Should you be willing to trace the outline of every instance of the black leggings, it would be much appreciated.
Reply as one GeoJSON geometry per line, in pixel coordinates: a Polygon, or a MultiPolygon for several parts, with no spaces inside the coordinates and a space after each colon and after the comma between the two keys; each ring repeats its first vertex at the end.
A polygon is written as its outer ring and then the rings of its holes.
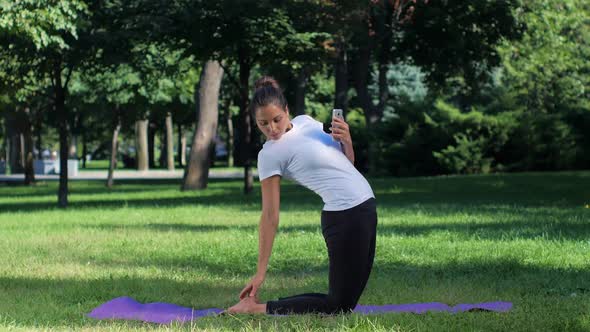
{"type": "Polygon", "coordinates": [[[321,222],[323,235],[327,246],[329,259],[329,294],[311,293],[302,294],[267,302],[267,313],[271,314],[332,313],[350,312],[356,305],[364,289],[370,274],[374,260],[377,219],[375,198],[372,198],[357,206],[343,211],[322,211],[321,222]]]}

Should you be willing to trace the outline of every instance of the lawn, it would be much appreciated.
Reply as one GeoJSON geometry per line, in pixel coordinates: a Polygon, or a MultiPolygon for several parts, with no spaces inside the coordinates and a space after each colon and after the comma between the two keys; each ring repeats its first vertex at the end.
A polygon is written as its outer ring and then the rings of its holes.
{"type": "MultiPolygon", "coordinates": [[[[190,324],[166,326],[124,321],[97,321],[84,316],[96,306],[115,297],[126,295],[143,302],[165,301],[196,308],[225,307],[235,304],[238,293],[255,271],[257,252],[257,225],[260,212],[259,188],[249,197],[242,194],[241,180],[214,180],[206,191],[180,193],[178,181],[120,182],[110,191],[100,182],[70,182],[70,206],[66,211],[55,209],[57,182],[39,183],[36,187],[0,186],[0,330],[93,330],[105,331],[170,329],[203,330],[284,330],[503,331],[590,331],[590,172],[564,172],[418,178],[369,178],[377,197],[379,220],[376,258],[373,272],[360,302],[364,304],[443,302],[449,305],[500,300],[513,302],[514,309],[507,313],[472,312],[457,314],[442,313],[320,316],[314,315],[280,317],[240,315],[201,319],[190,324]]],[[[282,187],[281,222],[267,278],[260,295],[265,300],[302,292],[327,290],[327,257],[320,229],[321,200],[313,193],[286,181],[282,187]]]]}

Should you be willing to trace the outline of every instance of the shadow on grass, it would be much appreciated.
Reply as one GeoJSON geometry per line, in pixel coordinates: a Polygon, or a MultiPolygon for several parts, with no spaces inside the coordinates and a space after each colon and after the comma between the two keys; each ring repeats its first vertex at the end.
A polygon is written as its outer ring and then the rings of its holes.
{"type": "MultiPolygon", "coordinates": [[[[170,208],[185,207],[208,206],[219,206],[225,208],[234,208],[247,211],[261,211],[260,204],[261,199],[258,193],[249,196],[241,195],[233,195],[230,193],[225,193],[201,195],[197,193],[193,196],[162,197],[154,198],[158,196],[151,197],[129,198],[115,196],[111,199],[94,199],[90,197],[86,200],[83,198],[71,196],[68,205],[68,210],[108,209],[129,208],[133,209],[152,208],[170,208]]],[[[6,212],[31,213],[54,210],[63,211],[57,207],[56,201],[27,202],[23,201],[7,203],[0,203],[0,212],[6,212]]],[[[298,197],[291,203],[287,202],[283,202],[281,207],[282,211],[299,211],[320,210],[322,206],[319,198],[310,193],[299,192],[289,195],[292,197],[298,197]]]]}
{"type": "MultiPolygon", "coordinates": [[[[71,196],[67,208],[71,210],[82,209],[103,209],[160,207],[165,208],[170,208],[203,205],[208,206],[215,206],[232,207],[249,210],[260,210],[261,194],[257,193],[247,196],[232,191],[215,194],[209,193],[203,194],[197,193],[193,196],[157,197],[157,190],[152,197],[142,197],[136,198],[113,195],[113,199],[93,199],[91,195],[71,196]]],[[[516,207],[582,207],[584,200],[580,198],[578,202],[567,201],[563,197],[559,200],[553,200],[549,197],[521,198],[517,200],[507,198],[471,195],[470,200],[448,197],[443,194],[427,193],[402,193],[398,194],[387,194],[377,195],[378,206],[386,208],[406,208],[439,210],[444,209],[460,210],[475,209],[492,205],[508,205],[516,207]]],[[[320,210],[323,205],[320,198],[313,193],[303,190],[283,191],[281,195],[281,211],[306,211],[310,208],[320,210]]],[[[18,202],[0,203],[0,212],[9,212],[30,213],[49,210],[58,210],[56,200],[36,202],[23,200],[18,202]]],[[[145,193],[143,188],[128,190],[145,193]]]]}
{"type": "MultiPolygon", "coordinates": [[[[182,197],[158,198],[157,199],[148,197],[140,198],[129,198],[113,197],[113,199],[97,199],[81,200],[71,197],[68,206],[68,210],[99,209],[138,208],[158,208],[156,207],[169,208],[202,205],[218,205],[223,204],[229,206],[240,206],[243,210],[253,209],[254,199],[248,198],[244,198],[240,200],[235,200],[228,205],[227,195],[218,194],[220,195],[196,196],[192,197],[186,196],[182,197]]],[[[10,212],[29,213],[52,210],[64,211],[57,208],[56,202],[24,202],[17,202],[0,204],[0,210],[3,212],[10,212]]]]}
{"type": "MultiPolygon", "coordinates": [[[[168,208],[198,206],[212,206],[233,207],[243,210],[260,210],[261,198],[258,185],[254,187],[253,193],[244,196],[242,189],[235,180],[217,179],[210,182],[210,190],[186,192],[180,192],[179,186],[170,187],[171,180],[156,180],[148,185],[140,181],[128,180],[126,186],[120,186],[110,190],[106,188],[88,183],[70,190],[68,210],[97,209],[137,208],[168,208]],[[177,196],[169,197],[158,197],[163,191],[178,190],[177,196]],[[98,194],[103,195],[99,200],[93,196],[98,194]],[[105,199],[104,194],[111,196],[105,199]],[[139,197],[132,195],[139,193],[139,197]]],[[[0,213],[5,212],[31,213],[50,210],[60,210],[57,206],[57,199],[54,195],[56,188],[51,189],[51,194],[47,194],[50,188],[43,187],[36,190],[31,194],[27,193],[30,188],[18,188],[7,193],[7,197],[15,197],[24,199],[7,203],[0,200],[0,213]],[[45,201],[27,201],[26,197],[46,197],[52,199],[45,201]]],[[[320,210],[322,206],[321,198],[310,191],[287,181],[282,186],[283,203],[282,210],[289,211],[306,211],[310,208],[320,210]]]]}
{"type": "Polygon", "coordinates": [[[590,201],[590,172],[579,172],[520,173],[512,174],[504,174],[461,176],[408,178],[375,178],[370,180],[379,202],[401,206],[412,204],[460,204],[464,206],[487,204],[501,204],[525,206],[582,206],[590,201]]]}
{"type": "MultiPolygon", "coordinates": [[[[456,234],[465,238],[502,240],[525,239],[570,240],[580,241],[590,239],[590,212],[582,211],[578,214],[568,210],[560,209],[533,209],[519,210],[508,207],[497,207],[483,206],[471,212],[473,221],[469,222],[442,222],[437,220],[430,223],[379,223],[378,228],[378,236],[410,236],[414,237],[427,236],[437,232],[456,234]],[[476,221],[483,216],[487,219],[496,220],[492,222],[476,221]]],[[[258,225],[246,225],[171,223],[122,224],[82,225],[85,227],[116,231],[133,229],[171,232],[190,232],[243,231],[257,233],[258,225]]],[[[316,224],[299,225],[283,224],[279,225],[278,232],[288,234],[306,232],[321,232],[319,217],[316,224]]],[[[454,216],[458,212],[448,209],[440,209],[436,206],[426,207],[426,212],[434,218],[446,218],[454,216]]],[[[298,207],[303,211],[310,211],[304,206],[289,206],[285,209],[296,212],[298,207]]],[[[259,206],[244,206],[242,210],[251,211],[259,211],[259,206]]]]}
{"type": "MultiPolygon", "coordinates": [[[[419,266],[394,263],[376,264],[361,303],[377,305],[440,301],[450,305],[497,300],[514,302],[516,311],[538,310],[536,317],[546,318],[555,324],[563,324],[563,319],[575,321],[590,310],[590,270],[553,269],[527,266],[514,261],[498,261],[489,263],[477,262],[465,264],[452,263],[433,266],[419,266]],[[575,292],[578,297],[570,297],[575,292]]],[[[93,308],[118,296],[130,296],[141,302],[169,302],[197,309],[229,306],[235,301],[241,286],[219,283],[207,283],[166,278],[154,279],[112,275],[89,280],[69,279],[45,279],[25,277],[0,277],[0,289],[4,292],[1,306],[3,315],[15,321],[17,325],[27,327],[40,326],[61,326],[65,321],[69,327],[94,326],[101,323],[85,317],[93,308]]],[[[327,272],[315,271],[302,276],[306,279],[304,284],[287,285],[277,288],[266,284],[262,292],[264,298],[269,299],[308,292],[326,292],[327,272]]],[[[279,278],[283,275],[293,276],[289,271],[272,272],[268,277],[279,278]]],[[[511,315],[502,319],[506,320],[523,319],[511,315]]],[[[242,274],[245,283],[251,275],[242,274]]],[[[236,277],[231,273],[225,273],[226,278],[236,277]]],[[[109,325],[118,323],[104,322],[109,325]]]]}
{"type": "MultiPolygon", "coordinates": [[[[177,179],[155,179],[149,180],[131,179],[125,180],[117,180],[114,187],[108,189],[105,185],[106,181],[88,180],[70,182],[69,187],[69,195],[76,195],[115,194],[125,194],[142,193],[148,191],[154,191],[154,194],[161,190],[176,190],[180,191],[181,184],[181,180],[177,179]]],[[[12,197],[41,197],[45,196],[52,197],[57,195],[58,186],[58,182],[45,182],[41,181],[32,186],[25,186],[21,184],[8,182],[6,187],[0,186],[0,194],[3,190],[12,197]]],[[[243,192],[238,183],[235,179],[210,179],[209,184],[215,188],[220,189],[228,189],[230,195],[239,194],[243,192]]]]}
{"type": "MultiPolygon", "coordinates": [[[[378,178],[370,179],[380,206],[393,208],[416,207],[427,205],[441,205],[459,208],[469,208],[485,205],[540,206],[556,206],[563,207],[582,206],[590,201],[590,177],[584,172],[576,173],[551,173],[511,174],[480,176],[417,178],[378,178]]],[[[186,206],[198,204],[209,205],[236,206],[260,203],[259,185],[257,182],[251,195],[243,195],[241,180],[229,179],[212,179],[209,183],[210,190],[194,192],[194,196],[179,192],[179,197],[158,198],[158,194],[163,190],[179,190],[180,183],[179,179],[164,179],[160,180],[120,180],[114,189],[105,188],[99,181],[72,182],[69,209],[169,207],[186,206]],[[95,200],[92,196],[97,194],[105,194],[112,195],[113,199],[95,200]],[[133,193],[145,195],[151,192],[153,197],[134,197],[133,193]]],[[[44,186],[0,188],[0,194],[5,194],[9,197],[23,197],[21,202],[0,203],[0,212],[32,212],[57,209],[57,198],[43,202],[27,201],[26,197],[42,197],[53,198],[57,191],[57,183],[52,183],[44,186]]],[[[286,180],[281,186],[282,210],[298,210],[301,205],[317,206],[322,202],[314,193],[286,180]]]]}
{"type": "MultiPolygon", "coordinates": [[[[401,225],[387,224],[378,226],[378,236],[400,235],[417,237],[439,231],[446,234],[450,232],[469,239],[501,240],[505,241],[521,239],[566,240],[578,240],[583,241],[590,237],[590,226],[582,223],[541,224],[533,223],[525,217],[510,223],[486,224],[469,223],[463,224],[417,225],[401,225]]],[[[252,272],[252,264],[256,261],[256,257],[239,257],[229,256],[224,259],[208,259],[198,252],[200,247],[196,246],[193,253],[188,253],[178,256],[132,254],[115,258],[89,257],[79,256],[74,260],[80,263],[88,263],[97,264],[107,268],[115,266],[119,267],[130,266],[143,267],[155,267],[167,269],[189,269],[193,267],[204,270],[213,275],[236,274],[247,274],[252,272]]],[[[131,230],[149,230],[159,232],[193,232],[197,233],[238,231],[243,233],[253,235],[257,234],[257,225],[203,225],[152,223],[144,225],[96,226],[89,225],[84,227],[103,230],[108,232],[119,233],[131,230]]],[[[272,265],[271,271],[285,275],[327,272],[327,251],[322,248],[315,254],[322,259],[311,260],[305,257],[291,257],[280,260],[275,260],[272,265]]],[[[319,225],[284,225],[279,227],[278,237],[292,234],[307,233],[317,241],[323,241],[320,229],[319,225]]],[[[252,236],[251,241],[255,242],[256,238],[252,236]]]]}

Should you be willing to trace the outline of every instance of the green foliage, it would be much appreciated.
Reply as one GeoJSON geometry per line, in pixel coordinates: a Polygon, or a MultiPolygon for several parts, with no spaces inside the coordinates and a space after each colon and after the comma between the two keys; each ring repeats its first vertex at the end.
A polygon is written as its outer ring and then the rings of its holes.
{"type": "MultiPolygon", "coordinates": [[[[397,116],[396,109],[399,105],[406,103],[414,103],[422,101],[426,97],[428,90],[425,81],[425,75],[418,67],[402,62],[388,65],[386,77],[389,97],[384,106],[384,112],[383,119],[389,120],[397,116]]],[[[373,74],[373,82],[369,86],[369,90],[373,96],[378,96],[378,71],[374,69],[373,74]]],[[[374,104],[378,104],[378,100],[373,100],[374,104]]]]}
{"type": "MultiPolygon", "coordinates": [[[[498,51],[502,67],[483,73],[475,91],[471,86],[469,76],[459,75],[445,81],[444,96],[431,105],[422,105],[423,109],[409,105],[410,113],[401,106],[399,120],[392,119],[384,123],[387,132],[403,132],[403,136],[390,141],[386,137],[382,149],[382,163],[395,174],[426,174],[532,170],[556,170],[588,167],[588,128],[589,92],[588,32],[588,4],[580,1],[553,2],[547,1],[535,1],[526,3],[518,17],[521,25],[526,27],[520,40],[504,40],[498,51]],[[424,114],[423,118],[409,113],[424,114]]],[[[430,91],[433,98],[440,92],[430,91]]],[[[398,105],[388,102],[389,107],[398,105]]]]}
{"type": "Polygon", "coordinates": [[[378,166],[379,173],[400,176],[411,176],[423,174],[439,174],[441,171],[432,153],[445,147],[450,144],[449,140],[446,134],[440,131],[440,127],[427,124],[423,112],[433,106],[426,101],[402,104],[397,107],[396,112],[397,117],[386,119],[375,128],[375,136],[379,138],[370,144],[377,144],[379,153],[378,166]]]}
{"type": "Polygon", "coordinates": [[[145,99],[147,105],[164,104],[169,104],[175,102],[193,103],[195,87],[198,81],[198,77],[197,72],[194,68],[196,64],[193,56],[186,56],[184,50],[180,49],[173,49],[164,44],[140,44],[135,46],[132,52],[134,59],[134,65],[142,83],[138,90],[138,95],[145,99]]]}
{"type": "Polygon", "coordinates": [[[398,110],[398,118],[384,121],[380,126],[379,135],[382,139],[379,144],[382,158],[380,167],[386,174],[405,175],[417,175],[451,173],[485,173],[506,168],[497,159],[497,155],[503,151],[510,140],[514,138],[517,124],[516,114],[508,112],[497,115],[490,115],[474,109],[466,113],[461,112],[458,108],[440,99],[431,102],[427,101],[405,105],[398,110]],[[394,133],[386,137],[385,133],[394,133]]]}
{"type": "Polygon", "coordinates": [[[323,121],[331,116],[335,86],[333,77],[328,73],[316,73],[310,78],[307,89],[306,98],[306,113],[317,119],[322,119],[319,121],[323,121]]]}
{"type": "Polygon", "coordinates": [[[365,115],[362,108],[349,108],[346,116],[346,120],[349,125],[351,135],[353,143],[353,148],[355,152],[355,167],[360,171],[364,173],[368,171],[369,146],[373,144],[372,140],[375,136],[372,135],[367,128],[365,115]]]}
{"type": "Polygon", "coordinates": [[[504,70],[503,83],[528,112],[537,113],[557,113],[576,108],[590,110],[590,61],[590,6],[587,1],[571,0],[557,2],[546,0],[527,1],[521,20],[528,26],[521,41],[506,42],[498,49],[504,70]]]}
{"type": "Polygon", "coordinates": [[[485,149],[487,142],[486,137],[479,137],[473,138],[464,133],[459,133],[454,135],[455,145],[451,145],[439,152],[433,152],[434,156],[441,165],[443,169],[450,173],[462,174],[489,173],[493,159],[485,156],[485,149]]]}
{"type": "Polygon", "coordinates": [[[524,170],[559,170],[570,169],[574,167],[579,152],[582,152],[585,147],[576,144],[576,138],[573,134],[571,125],[565,120],[561,114],[534,114],[524,113],[520,114],[516,122],[517,126],[514,133],[500,157],[502,162],[506,165],[507,170],[517,171],[524,170]]]}
{"type": "Polygon", "coordinates": [[[383,110],[382,121],[370,134],[356,117],[363,115],[353,89],[349,89],[351,127],[358,162],[363,165],[368,147],[376,143],[381,173],[403,175],[590,168],[590,35],[590,6],[584,0],[548,1],[412,1],[400,12],[391,12],[391,2],[294,1],[283,3],[268,1],[217,1],[181,0],[166,3],[146,0],[68,1],[0,0],[0,44],[0,86],[5,110],[26,104],[36,112],[42,112],[41,122],[55,125],[58,117],[51,110],[56,67],[60,71],[62,84],[69,83],[65,90],[69,125],[73,130],[79,117],[92,124],[89,131],[102,131],[115,117],[114,109],[123,113],[124,133],[135,117],[147,117],[158,127],[163,112],[173,111],[176,123],[193,123],[195,90],[201,61],[212,58],[221,59],[227,71],[223,83],[221,104],[235,116],[239,99],[252,89],[240,86],[240,68],[250,71],[250,79],[269,72],[280,80],[292,107],[298,78],[307,77],[306,112],[321,121],[329,118],[334,99],[333,57],[340,46],[347,45],[350,87],[355,85],[354,63],[367,40],[371,40],[369,67],[369,96],[379,95],[377,62],[387,64],[388,101],[371,100],[383,110]]]}
{"type": "Polygon", "coordinates": [[[449,173],[487,173],[492,169],[503,170],[503,165],[496,162],[494,156],[504,149],[509,139],[513,138],[517,123],[515,114],[506,112],[496,116],[485,114],[475,109],[467,113],[463,113],[457,108],[441,100],[437,100],[431,117],[426,113],[426,123],[444,128],[445,135],[451,135],[454,142],[439,152],[433,151],[435,157],[445,171],[449,173]]]}
{"type": "Polygon", "coordinates": [[[459,74],[466,81],[468,86],[475,88],[485,78],[487,69],[491,68],[499,63],[500,59],[496,50],[497,45],[502,39],[511,40],[519,36],[521,24],[518,20],[518,11],[522,6],[522,0],[507,0],[501,1],[491,0],[469,1],[456,0],[442,1],[416,1],[416,6],[409,21],[403,25],[401,43],[399,47],[400,52],[404,52],[412,58],[415,64],[422,68],[429,75],[429,84],[440,86],[444,84],[447,77],[459,74]]]}
{"type": "Polygon", "coordinates": [[[590,166],[588,142],[588,120],[590,112],[590,64],[587,60],[590,55],[590,7],[585,1],[571,0],[559,2],[537,0],[526,3],[521,19],[526,26],[522,39],[517,41],[505,41],[498,49],[502,62],[495,86],[491,87],[491,103],[486,107],[490,112],[497,113],[509,110],[518,112],[516,131],[509,141],[505,150],[498,154],[497,159],[509,170],[550,170],[580,168],[586,168],[590,166]]]}
{"type": "Polygon", "coordinates": [[[88,14],[88,8],[85,1],[79,0],[2,0],[0,3],[0,33],[13,37],[23,37],[31,41],[38,50],[43,48],[56,47],[60,49],[65,49],[70,48],[65,39],[78,37],[77,26],[79,16],[88,14]]]}

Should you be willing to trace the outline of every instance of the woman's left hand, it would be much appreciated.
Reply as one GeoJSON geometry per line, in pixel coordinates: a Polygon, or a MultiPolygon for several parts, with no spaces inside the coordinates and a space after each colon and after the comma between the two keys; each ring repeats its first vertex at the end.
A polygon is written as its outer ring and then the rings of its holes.
{"type": "Polygon", "coordinates": [[[352,143],[349,126],[344,120],[340,118],[334,117],[332,120],[331,126],[332,137],[338,140],[345,145],[351,145],[352,143]]]}
{"type": "Polygon", "coordinates": [[[261,274],[256,274],[240,293],[239,297],[240,299],[241,300],[247,297],[253,297],[257,298],[257,293],[259,289],[263,283],[264,282],[265,276],[261,274]]]}

